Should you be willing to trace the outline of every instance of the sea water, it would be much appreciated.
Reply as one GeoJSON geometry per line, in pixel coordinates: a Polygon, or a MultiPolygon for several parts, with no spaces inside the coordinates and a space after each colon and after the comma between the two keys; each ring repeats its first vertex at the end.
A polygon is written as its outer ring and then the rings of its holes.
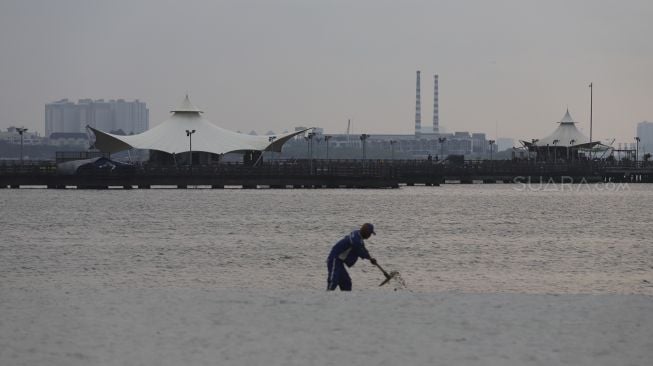
{"type": "MultiPolygon", "coordinates": [[[[366,221],[374,223],[377,234],[365,242],[370,252],[387,271],[397,271],[412,291],[509,292],[540,293],[620,293],[653,294],[653,204],[653,185],[563,185],[532,186],[512,184],[483,185],[478,184],[380,190],[320,189],[255,190],[225,189],[75,190],[17,189],[0,191],[0,285],[7,288],[82,287],[133,288],[178,287],[217,288],[326,289],[326,257],[333,244],[366,221]]],[[[379,270],[363,259],[349,270],[356,290],[392,291],[393,286],[377,286],[385,278],[379,270]]]]}

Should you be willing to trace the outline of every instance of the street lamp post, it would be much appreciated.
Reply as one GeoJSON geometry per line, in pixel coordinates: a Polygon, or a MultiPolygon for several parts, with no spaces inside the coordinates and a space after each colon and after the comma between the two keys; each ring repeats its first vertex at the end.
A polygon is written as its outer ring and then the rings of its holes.
{"type": "Polygon", "coordinates": [[[444,152],[443,154],[444,148],[444,141],[445,143],[447,139],[444,137],[440,137],[439,136],[438,141],[440,144],[441,150],[440,159],[443,160],[444,160],[444,152]]]}
{"type": "Polygon", "coordinates": [[[554,146],[554,163],[558,162],[557,161],[557,148],[556,144],[557,145],[559,141],[560,140],[556,139],[552,142],[554,146]]]}
{"type": "Polygon", "coordinates": [[[637,135],[637,137],[635,137],[636,143],[635,161],[635,163],[636,165],[638,161],[639,145],[640,139],[637,135]]]}
{"type": "Polygon", "coordinates": [[[390,140],[389,142],[391,146],[391,159],[394,160],[394,146],[397,142],[397,140],[390,140]]]}
{"type": "Polygon", "coordinates": [[[21,167],[23,164],[23,160],[24,156],[23,151],[23,134],[29,129],[22,127],[24,128],[16,128],[16,131],[19,133],[21,141],[20,150],[20,155],[21,167]]]}
{"type": "Polygon", "coordinates": [[[193,163],[192,154],[192,134],[193,134],[197,131],[195,130],[185,130],[187,137],[189,137],[189,162],[191,169],[191,174],[192,172],[192,167],[193,163]]]}
{"type": "Polygon", "coordinates": [[[495,142],[495,140],[489,140],[488,143],[489,143],[490,151],[490,160],[493,160],[493,146],[495,142]]]}
{"type": "MultiPolygon", "coordinates": [[[[271,144],[276,140],[277,136],[269,136],[268,139],[271,144]]],[[[274,151],[271,151],[272,158],[270,159],[274,160],[274,151]]]]}
{"type": "Polygon", "coordinates": [[[313,160],[312,159],[313,155],[313,139],[315,138],[316,134],[315,132],[310,132],[309,134],[308,132],[309,148],[309,159],[313,160]]]}
{"type": "MultiPolygon", "coordinates": [[[[535,150],[536,155],[536,159],[534,160],[537,160],[537,149],[536,151],[537,146],[536,143],[540,140],[538,139],[532,139],[532,150],[535,150]]],[[[530,148],[528,152],[529,158],[530,161],[531,152],[531,149],[530,148]]]]}
{"type": "Polygon", "coordinates": [[[360,137],[360,139],[362,143],[362,157],[364,161],[366,158],[366,140],[371,136],[368,134],[361,134],[360,137]]]}
{"type": "Polygon", "coordinates": [[[577,140],[573,139],[571,141],[570,139],[568,150],[570,147],[571,149],[572,147],[571,154],[571,160],[569,160],[573,162],[573,148],[573,146],[576,141],[577,140]]]}
{"type": "Polygon", "coordinates": [[[326,160],[329,160],[329,140],[333,137],[330,135],[326,135],[325,134],[324,139],[326,146],[326,160]]]}

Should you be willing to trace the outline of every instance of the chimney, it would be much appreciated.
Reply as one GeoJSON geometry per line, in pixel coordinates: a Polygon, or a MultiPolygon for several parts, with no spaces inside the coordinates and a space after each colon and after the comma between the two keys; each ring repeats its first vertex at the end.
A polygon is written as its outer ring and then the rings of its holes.
{"type": "Polygon", "coordinates": [[[434,76],[434,93],[433,116],[433,133],[439,133],[439,85],[438,76],[436,73],[434,76]]]}
{"type": "Polygon", "coordinates": [[[415,119],[415,134],[417,134],[421,133],[421,106],[420,83],[420,72],[418,69],[416,77],[416,96],[415,119]]]}

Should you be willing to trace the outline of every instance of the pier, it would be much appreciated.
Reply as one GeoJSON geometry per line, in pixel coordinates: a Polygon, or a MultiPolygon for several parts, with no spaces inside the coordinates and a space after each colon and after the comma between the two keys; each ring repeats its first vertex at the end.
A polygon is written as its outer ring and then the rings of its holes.
{"type": "Polygon", "coordinates": [[[53,162],[30,162],[23,164],[0,164],[0,188],[18,188],[26,186],[39,186],[54,189],[76,188],[80,189],[137,188],[145,189],[157,187],[187,188],[191,186],[202,186],[217,189],[228,187],[238,187],[246,189],[263,188],[397,188],[402,185],[411,186],[417,185],[436,186],[443,184],[478,184],[538,182],[579,183],[616,182],[625,183],[653,183],[653,164],[646,162],[628,163],[597,161],[582,161],[567,163],[554,163],[530,161],[499,160],[467,161],[456,163],[445,161],[413,160],[309,160],[269,160],[256,166],[234,163],[194,166],[166,166],[151,164],[134,165],[126,169],[81,169],[74,174],[62,174],[53,162]]]}

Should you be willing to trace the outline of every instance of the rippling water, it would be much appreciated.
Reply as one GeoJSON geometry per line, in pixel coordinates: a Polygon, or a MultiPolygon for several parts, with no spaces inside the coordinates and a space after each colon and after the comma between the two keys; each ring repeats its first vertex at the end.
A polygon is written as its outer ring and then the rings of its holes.
{"type": "MultiPolygon", "coordinates": [[[[375,223],[377,234],[366,245],[386,270],[398,270],[412,291],[435,291],[559,293],[630,293],[653,294],[653,229],[650,222],[653,212],[653,185],[631,185],[611,190],[574,186],[529,190],[517,185],[446,185],[439,187],[406,187],[396,190],[247,190],[173,189],[91,191],[30,189],[0,191],[1,230],[0,253],[0,287],[24,288],[101,286],[106,287],[235,287],[291,289],[321,289],[326,287],[325,259],[333,243],[366,220],[375,223]]],[[[379,271],[364,260],[350,270],[355,289],[375,289],[383,278],[379,271]]]]}

